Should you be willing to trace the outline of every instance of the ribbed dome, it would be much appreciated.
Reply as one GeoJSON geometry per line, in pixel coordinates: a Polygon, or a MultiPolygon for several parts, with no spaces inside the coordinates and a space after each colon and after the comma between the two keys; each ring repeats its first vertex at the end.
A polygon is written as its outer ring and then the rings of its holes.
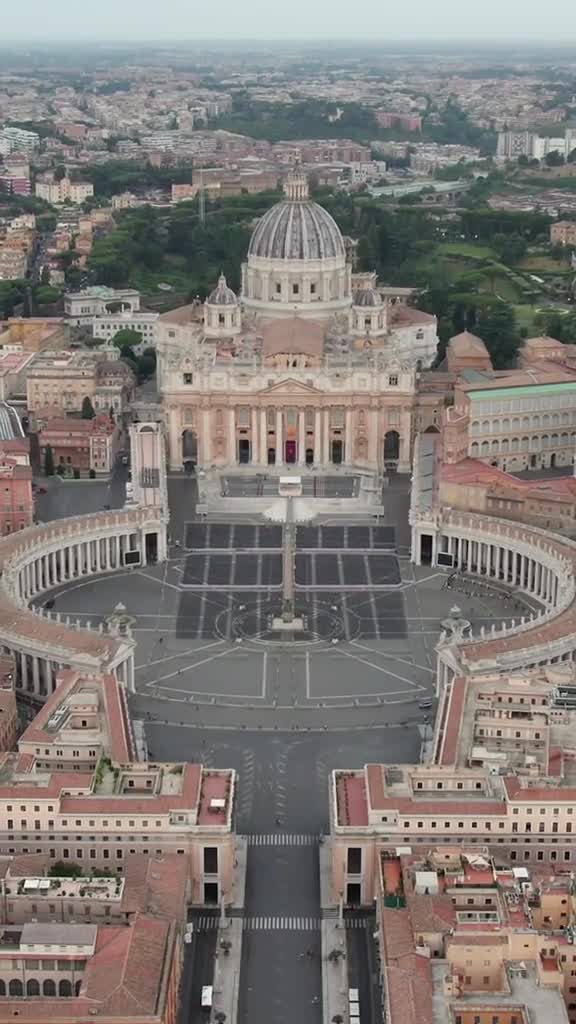
{"type": "Polygon", "coordinates": [[[227,286],[226,278],[222,273],[218,280],[217,286],[210,294],[207,300],[208,304],[213,305],[233,305],[237,304],[237,297],[234,291],[227,286]]]}
{"type": "Polygon", "coordinates": [[[357,290],[354,294],[353,301],[354,306],[367,307],[374,307],[382,305],[382,299],[379,293],[375,289],[370,288],[357,290]]]}
{"type": "Polygon", "coordinates": [[[306,180],[303,175],[294,172],[288,179],[285,187],[286,199],[273,207],[262,217],[252,236],[247,256],[277,260],[315,260],[339,258],[345,259],[344,242],[339,228],[329,213],[310,199],[306,180]]]}

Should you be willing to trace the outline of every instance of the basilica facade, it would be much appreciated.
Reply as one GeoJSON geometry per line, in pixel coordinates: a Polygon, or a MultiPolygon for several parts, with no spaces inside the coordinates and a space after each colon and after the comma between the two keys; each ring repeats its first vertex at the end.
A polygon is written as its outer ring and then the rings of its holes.
{"type": "Polygon", "coordinates": [[[418,372],[431,364],[437,349],[436,318],[380,294],[374,274],[354,274],[346,256],[345,241],[330,214],[310,199],[306,177],[296,169],[285,182],[285,198],[262,217],[255,228],[242,271],[241,296],[231,291],[222,275],[204,305],[192,304],[162,315],[156,325],[159,387],[165,411],[170,469],[250,464],[256,467],[349,465],[377,470],[390,465],[406,471],[411,463],[414,400],[418,372]]]}

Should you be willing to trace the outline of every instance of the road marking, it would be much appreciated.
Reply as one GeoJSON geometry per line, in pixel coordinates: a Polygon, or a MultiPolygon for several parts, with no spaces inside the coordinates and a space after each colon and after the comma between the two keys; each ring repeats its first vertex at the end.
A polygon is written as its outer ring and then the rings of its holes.
{"type": "Polygon", "coordinates": [[[243,929],[254,931],[284,931],[288,930],[299,931],[311,931],[320,930],[322,921],[321,918],[302,916],[287,917],[285,916],[248,916],[243,918],[243,929]]]}
{"type": "Polygon", "coordinates": [[[363,644],[356,640],[350,641],[350,645],[368,651],[373,654],[389,660],[396,661],[436,676],[438,670],[423,666],[390,653],[386,653],[385,651],[379,651],[366,644],[363,644]]]}
{"type": "Polygon", "coordinates": [[[190,655],[196,654],[214,647],[221,646],[225,641],[221,639],[205,644],[200,647],[189,648],[175,654],[147,662],[141,665],[136,666],[135,670],[138,671],[145,668],[153,666],[157,664],[163,663],[190,655]]]}
{"type": "Polygon", "coordinates": [[[310,656],[308,650],[306,653],[305,666],[306,688],[306,695],[307,699],[311,699],[310,673],[310,656]]]}
{"type": "Polygon", "coordinates": [[[388,675],[400,681],[405,683],[410,687],[414,689],[423,689],[423,687],[418,684],[387,669],[377,665],[365,658],[359,657],[340,648],[340,653],[347,657],[366,665],[380,672],[385,675],[388,675]]]}
{"type": "Polygon", "coordinates": [[[179,593],[182,593],[182,589],[181,587],[168,582],[167,580],[163,578],[159,579],[147,573],[138,570],[133,574],[150,580],[158,584],[162,587],[167,587],[176,591],[179,593]]]}
{"type": "Polygon", "coordinates": [[[319,834],[308,834],[288,833],[279,831],[271,834],[249,834],[243,837],[246,839],[249,846],[301,846],[318,845],[320,837],[319,834]]]}

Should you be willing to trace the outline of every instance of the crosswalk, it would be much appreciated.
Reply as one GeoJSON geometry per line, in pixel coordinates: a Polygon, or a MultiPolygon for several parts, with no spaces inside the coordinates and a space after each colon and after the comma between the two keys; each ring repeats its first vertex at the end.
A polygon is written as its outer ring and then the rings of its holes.
{"type": "Polygon", "coordinates": [[[250,834],[244,837],[246,839],[249,846],[306,846],[317,845],[320,840],[320,834],[304,834],[281,832],[270,833],[272,834],[250,834]]]}
{"type": "MultiPolygon", "coordinates": [[[[242,918],[242,926],[244,931],[317,931],[321,929],[322,918],[313,916],[247,915],[242,918]]],[[[193,924],[193,930],[197,932],[214,930],[219,927],[220,921],[217,915],[202,915],[195,918],[193,924]]],[[[365,928],[367,919],[361,917],[347,917],[344,922],[345,928],[365,928]]]]}

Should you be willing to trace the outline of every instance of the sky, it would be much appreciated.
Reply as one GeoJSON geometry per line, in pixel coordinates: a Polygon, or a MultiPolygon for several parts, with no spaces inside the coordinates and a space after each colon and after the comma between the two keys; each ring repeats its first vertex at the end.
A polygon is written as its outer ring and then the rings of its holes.
{"type": "Polygon", "coordinates": [[[151,41],[188,40],[381,40],[493,40],[574,42],[576,52],[576,0],[372,0],[365,0],[357,5],[347,0],[212,0],[109,0],[49,0],[28,0],[24,3],[6,3],[1,19],[0,41],[47,42],[55,40],[151,41]]]}

